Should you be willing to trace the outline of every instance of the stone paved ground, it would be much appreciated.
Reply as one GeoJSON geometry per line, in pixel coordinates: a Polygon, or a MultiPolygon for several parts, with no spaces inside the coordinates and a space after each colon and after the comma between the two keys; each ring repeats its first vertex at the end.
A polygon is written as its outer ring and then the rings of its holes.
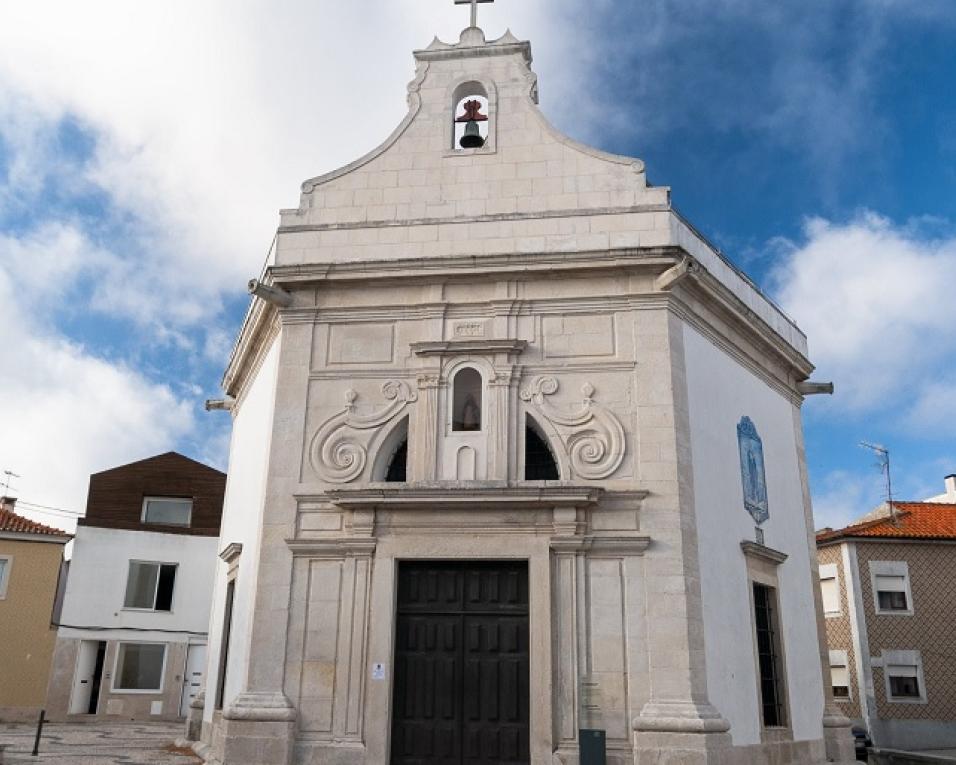
{"type": "Polygon", "coordinates": [[[51,723],[44,726],[39,757],[31,757],[35,733],[35,724],[0,724],[0,745],[7,745],[4,755],[3,765],[24,765],[28,763],[44,763],[60,765],[194,765],[202,761],[193,755],[173,751],[172,743],[183,734],[183,723],[141,723],[93,722],[89,723],[51,723]]]}

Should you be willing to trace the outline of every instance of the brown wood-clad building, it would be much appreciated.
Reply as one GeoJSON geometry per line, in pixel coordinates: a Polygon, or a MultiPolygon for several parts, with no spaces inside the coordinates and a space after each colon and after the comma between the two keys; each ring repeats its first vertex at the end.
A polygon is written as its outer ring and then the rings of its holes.
{"type": "Polygon", "coordinates": [[[191,535],[219,536],[226,477],[222,472],[175,452],[168,452],[91,475],[85,518],[79,520],[79,525],[131,530],[158,531],[191,535]],[[190,525],[144,523],[144,502],[149,497],[178,498],[193,501],[190,525]]]}

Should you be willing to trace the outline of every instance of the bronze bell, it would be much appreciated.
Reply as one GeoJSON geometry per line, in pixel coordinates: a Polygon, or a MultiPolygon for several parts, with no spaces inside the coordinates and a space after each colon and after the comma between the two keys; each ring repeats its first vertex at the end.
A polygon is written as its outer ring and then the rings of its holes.
{"type": "Polygon", "coordinates": [[[463,136],[460,140],[460,146],[465,149],[480,148],[484,145],[485,141],[480,134],[478,123],[473,120],[469,120],[466,125],[463,136]]]}

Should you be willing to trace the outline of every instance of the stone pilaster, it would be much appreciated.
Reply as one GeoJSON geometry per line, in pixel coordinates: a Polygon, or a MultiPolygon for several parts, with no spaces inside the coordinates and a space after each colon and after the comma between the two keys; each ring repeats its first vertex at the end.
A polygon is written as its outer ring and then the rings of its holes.
{"type": "Polygon", "coordinates": [[[413,414],[413,419],[410,425],[408,477],[410,481],[434,481],[437,477],[438,437],[439,433],[438,412],[440,381],[439,371],[435,369],[419,373],[417,380],[419,400],[413,414]]]}
{"type": "Polygon", "coordinates": [[[288,634],[287,626],[291,602],[292,554],[285,540],[293,534],[297,510],[295,495],[298,488],[303,445],[301,413],[308,410],[307,386],[301,383],[301,370],[309,368],[311,349],[311,326],[286,322],[281,329],[275,406],[271,437],[268,478],[264,500],[256,591],[251,630],[251,650],[245,687],[237,697],[227,701],[222,717],[224,745],[222,755],[222,765],[254,765],[268,762],[272,765],[292,765],[296,709],[283,690],[288,634]]]}
{"type": "Polygon", "coordinates": [[[657,461],[642,457],[641,475],[652,494],[642,508],[641,529],[654,541],[646,557],[644,582],[648,624],[647,644],[650,696],[634,721],[634,764],[658,763],[663,752],[688,764],[713,762],[730,743],[729,724],[708,700],[702,601],[696,527],[689,414],[681,320],[666,310],[641,313],[637,330],[638,356],[646,360],[638,372],[639,404],[644,413],[639,429],[654,428],[647,442],[656,444],[657,461]]]}
{"type": "Polygon", "coordinates": [[[504,371],[496,369],[493,378],[488,382],[490,420],[487,426],[491,435],[487,447],[489,451],[488,478],[492,480],[508,480],[510,459],[513,449],[510,440],[513,430],[509,425],[515,386],[512,381],[512,374],[510,370],[504,371]]]}

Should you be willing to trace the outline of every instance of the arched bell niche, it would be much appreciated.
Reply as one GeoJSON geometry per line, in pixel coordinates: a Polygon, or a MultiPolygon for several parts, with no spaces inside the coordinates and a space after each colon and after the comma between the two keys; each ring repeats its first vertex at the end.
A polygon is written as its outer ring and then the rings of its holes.
{"type": "Polygon", "coordinates": [[[480,149],[493,149],[495,100],[493,93],[483,82],[471,80],[459,83],[452,92],[451,103],[451,119],[450,124],[451,150],[455,152],[463,152],[480,149]]]}

